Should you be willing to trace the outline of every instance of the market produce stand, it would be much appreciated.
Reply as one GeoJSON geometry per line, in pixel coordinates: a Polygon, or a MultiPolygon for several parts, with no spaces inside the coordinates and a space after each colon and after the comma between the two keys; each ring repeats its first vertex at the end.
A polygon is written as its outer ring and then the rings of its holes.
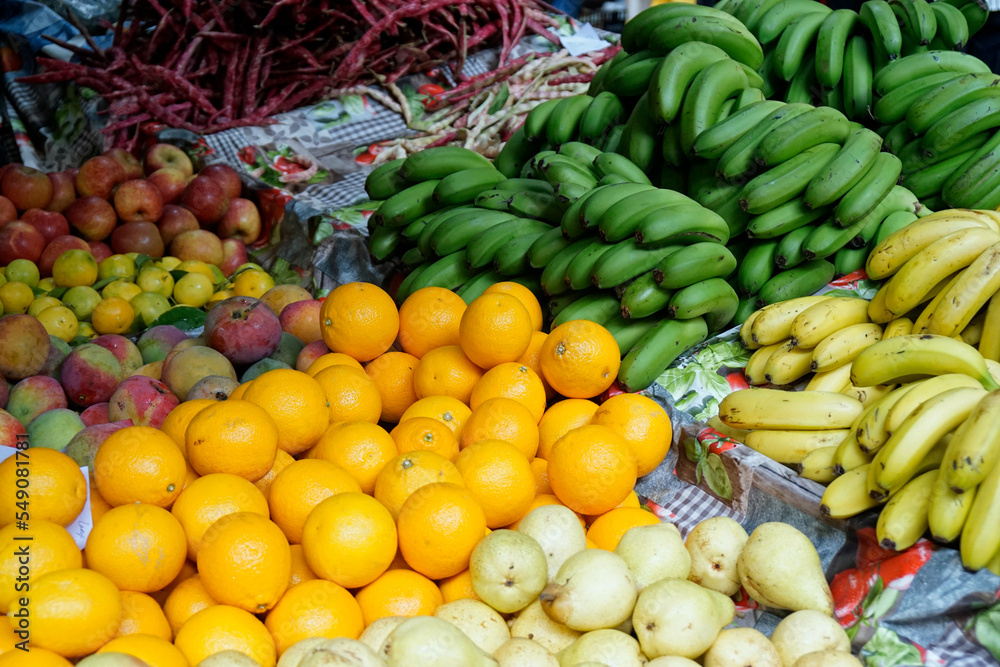
{"type": "MultiPolygon", "coordinates": [[[[874,511],[849,520],[831,520],[819,511],[824,487],[707,427],[710,418],[717,414],[719,402],[732,390],[746,386],[741,371],[750,356],[738,343],[738,328],[721,331],[679,356],[646,392],[667,409],[674,427],[673,448],[661,467],[637,482],[636,490],[662,519],[675,522],[684,534],[704,518],[721,515],[737,518],[747,529],[777,519],[797,527],[811,537],[834,584],[838,618],[856,620],[853,648],[872,664],[991,664],[990,653],[974,640],[966,622],[994,600],[1000,578],[984,569],[974,574],[963,570],[954,548],[934,548],[925,540],[900,555],[880,551],[874,543],[874,511]]],[[[365,204],[364,181],[370,170],[364,165],[386,146],[402,147],[401,139],[412,134],[404,115],[390,108],[396,100],[377,90],[283,111],[273,124],[229,128],[203,136],[164,128],[159,138],[197,149],[206,161],[242,166],[242,177],[268,201],[275,235],[259,257],[271,266],[277,257],[308,271],[321,291],[356,279],[389,285],[399,263],[372,261],[368,251],[368,217],[376,207],[365,204]]],[[[19,137],[20,161],[48,169],[67,164],[62,161],[89,152],[98,138],[85,114],[79,115],[79,134],[33,147],[31,122],[12,123],[25,133],[19,137]]],[[[479,76],[491,71],[500,57],[522,55],[516,47],[502,55],[490,50],[469,57],[463,66],[466,75],[479,76]]],[[[43,103],[14,80],[23,72],[6,72],[5,81],[21,104],[7,112],[29,114],[43,103]]],[[[742,623],[754,625],[767,633],[779,620],[744,599],[742,623]]],[[[831,287],[852,289],[871,299],[875,291],[863,272],[854,272],[831,287]]],[[[414,90],[430,80],[418,77],[410,82],[414,90]]],[[[793,101],[791,90],[778,98],[793,101]]],[[[525,42],[520,49],[538,48],[525,42]]],[[[685,160],[677,169],[691,167],[685,160]]]]}

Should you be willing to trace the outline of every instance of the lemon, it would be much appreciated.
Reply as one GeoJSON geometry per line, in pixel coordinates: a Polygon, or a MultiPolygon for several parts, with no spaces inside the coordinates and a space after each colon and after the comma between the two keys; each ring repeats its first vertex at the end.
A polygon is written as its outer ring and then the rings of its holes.
{"type": "Polygon", "coordinates": [[[153,263],[153,265],[170,271],[175,269],[182,262],[179,258],[171,256],[166,256],[153,263]]]}
{"type": "Polygon", "coordinates": [[[0,272],[0,285],[2,285],[8,282],[5,276],[1,270],[0,272]]]}
{"type": "Polygon", "coordinates": [[[210,279],[214,283],[215,276],[209,265],[205,262],[200,260],[188,260],[180,263],[175,267],[175,270],[189,272],[199,273],[210,279]]]}
{"type": "Polygon", "coordinates": [[[142,292],[131,299],[130,303],[135,313],[136,319],[141,321],[147,328],[158,318],[171,307],[167,298],[160,294],[153,292],[142,292]]]}
{"type": "Polygon", "coordinates": [[[243,264],[236,268],[233,273],[235,275],[246,270],[251,269],[259,270],[263,271],[263,267],[257,263],[249,262],[244,264],[243,264]]]}
{"type": "Polygon", "coordinates": [[[63,305],[60,300],[50,296],[38,296],[32,301],[27,310],[27,314],[37,317],[40,312],[50,307],[63,305]]]}
{"type": "MultiPolygon", "coordinates": [[[[40,280],[37,288],[47,293],[52,291],[56,287],[53,277],[48,277],[40,280]]],[[[0,280],[0,285],[4,281],[0,280]]]]}
{"type": "Polygon", "coordinates": [[[56,337],[68,343],[77,335],[79,328],[79,323],[73,312],[65,306],[59,305],[47,308],[38,314],[37,318],[49,335],[56,337]]]}
{"type": "Polygon", "coordinates": [[[15,259],[6,267],[5,274],[7,281],[14,282],[22,282],[34,288],[38,285],[40,276],[38,268],[35,263],[27,259],[15,259]]]}
{"type": "Polygon", "coordinates": [[[210,307],[217,303],[236,295],[232,290],[220,290],[212,295],[207,305],[210,307]]]}
{"type": "Polygon", "coordinates": [[[91,287],[87,286],[77,286],[66,291],[62,298],[62,302],[73,312],[79,321],[89,321],[93,311],[96,306],[101,300],[101,294],[91,287]]]}
{"type": "Polygon", "coordinates": [[[269,274],[262,270],[254,269],[249,269],[239,274],[233,286],[234,293],[238,296],[247,296],[259,299],[262,295],[274,286],[273,278],[269,274]]]}
{"type": "Polygon", "coordinates": [[[34,299],[34,294],[31,288],[27,284],[20,282],[8,282],[0,286],[0,303],[3,304],[4,312],[8,314],[17,313],[25,313],[34,299]]]}
{"type": "Polygon", "coordinates": [[[199,308],[205,305],[211,297],[214,291],[212,280],[200,273],[191,272],[182,277],[175,285],[173,295],[174,300],[179,304],[199,308]]]}
{"type": "Polygon", "coordinates": [[[171,296],[174,285],[174,279],[168,271],[164,269],[151,266],[144,266],[140,271],[136,279],[136,284],[141,288],[143,292],[153,292],[165,297],[171,296]]]}
{"type": "Polygon", "coordinates": [[[101,261],[98,267],[98,280],[104,280],[110,278],[114,278],[131,282],[134,278],[136,267],[134,259],[124,254],[115,254],[101,261]]]}
{"type": "Polygon", "coordinates": [[[143,290],[136,284],[122,281],[113,281],[104,287],[100,295],[105,299],[115,297],[119,297],[129,301],[137,295],[143,290]]]}
{"type": "Polygon", "coordinates": [[[91,322],[95,331],[101,334],[122,334],[129,330],[134,320],[134,311],[128,301],[120,297],[104,298],[94,309],[91,318],[91,322]]]}
{"type": "Polygon", "coordinates": [[[96,338],[98,335],[90,322],[79,322],[77,336],[82,336],[91,339],[96,338]]]}
{"type": "Polygon", "coordinates": [[[71,249],[61,254],[54,262],[52,270],[52,276],[57,286],[64,287],[70,287],[82,285],[91,285],[97,280],[98,272],[98,266],[94,257],[90,252],[79,249],[71,249]]]}

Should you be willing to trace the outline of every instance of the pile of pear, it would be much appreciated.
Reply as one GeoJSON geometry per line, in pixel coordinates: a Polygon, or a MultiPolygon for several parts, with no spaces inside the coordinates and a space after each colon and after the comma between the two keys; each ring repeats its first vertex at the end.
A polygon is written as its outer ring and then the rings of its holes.
{"type": "Polygon", "coordinates": [[[319,653],[342,650],[347,644],[339,639],[336,647],[325,647],[322,640],[305,640],[284,654],[278,667],[311,667],[329,664],[400,667],[452,665],[514,667],[695,667],[819,667],[857,666],[861,664],[850,652],[850,639],[832,615],[833,601],[817,551],[807,536],[792,526],[778,521],[759,525],[749,536],[739,523],[725,516],[703,520],[683,539],[675,525],[664,523],[630,528],[613,551],[589,548],[579,516],[564,506],[538,506],[513,529],[499,529],[486,536],[472,554],[470,565],[472,588],[478,598],[446,602],[431,617],[389,617],[374,621],[351,647],[366,661],[322,662],[319,653]],[[750,627],[738,627],[733,596],[743,590],[763,608],[786,615],[769,637],[750,627]]]}

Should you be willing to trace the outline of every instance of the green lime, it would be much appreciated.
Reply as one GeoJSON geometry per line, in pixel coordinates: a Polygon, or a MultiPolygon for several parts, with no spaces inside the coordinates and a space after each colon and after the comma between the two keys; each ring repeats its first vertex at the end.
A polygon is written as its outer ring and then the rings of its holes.
{"type": "Polygon", "coordinates": [[[90,321],[94,309],[102,298],[100,292],[89,286],[76,286],[67,290],[63,296],[62,301],[76,316],[79,321],[90,321]]]}

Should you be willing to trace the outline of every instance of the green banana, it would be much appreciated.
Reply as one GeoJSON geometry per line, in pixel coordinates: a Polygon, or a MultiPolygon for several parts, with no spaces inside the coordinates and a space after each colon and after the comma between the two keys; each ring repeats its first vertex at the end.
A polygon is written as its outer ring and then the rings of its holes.
{"type": "Polygon", "coordinates": [[[612,249],[602,254],[595,264],[591,276],[591,283],[598,288],[610,288],[621,284],[641,274],[651,270],[661,262],[663,258],[679,249],[679,246],[670,246],[653,249],[649,249],[638,246],[633,239],[615,243],[612,249]]]}
{"type": "Polygon", "coordinates": [[[551,194],[555,194],[552,184],[542,180],[514,177],[499,182],[494,186],[493,190],[500,193],[506,193],[508,197],[515,192],[526,190],[551,194]]]}
{"type": "Polygon", "coordinates": [[[786,234],[779,239],[775,255],[775,264],[778,269],[787,269],[801,264],[806,258],[803,250],[804,244],[815,228],[808,225],[794,230],[786,234]]]}
{"type": "Polygon", "coordinates": [[[402,304],[405,300],[414,290],[413,285],[426,270],[431,266],[432,262],[426,262],[415,267],[410,271],[399,285],[395,298],[397,304],[402,304]]]}
{"type": "Polygon", "coordinates": [[[914,79],[904,83],[880,98],[873,107],[873,116],[878,122],[888,125],[892,125],[904,120],[911,108],[940,86],[960,78],[962,76],[950,71],[936,73],[914,79]]]}
{"type": "Polygon", "coordinates": [[[905,146],[912,140],[914,136],[905,121],[899,123],[894,126],[879,128],[878,132],[883,138],[883,150],[895,154],[900,153],[905,146]]]}
{"type": "Polygon", "coordinates": [[[772,166],[783,162],[813,146],[823,143],[843,143],[850,131],[850,123],[843,113],[830,107],[818,107],[804,113],[773,129],[762,138],[754,154],[754,161],[761,166],[772,166]]]}
{"type": "Polygon", "coordinates": [[[812,0],[783,0],[765,13],[761,18],[755,29],[755,33],[762,45],[767,45],[779,39],[788,26],[794,21],[804,15],[811,13],[819,13],[827,15],[833,11],[827,7],[812,0]]]}
{"type": "Polygon", "coordinates": [[[399,175],[411,182],[421,182],[439,180],[450,174],[467,169],[493,167],[492,163],[480,154],[474,151],[456,146],[440,146],[423,150],[409,155],[400,168],[399,175]]]}
{"type": "Polygon", "coordinates": [[[592,143],[603,137],[609,128],[625,120],[625,109],[617,95],[609,91],[602,91],[596,95],[581,117],[579,123],[579,136],[581,141],[592,143]]]}
{"type": "Polygon", "coordinates": [[[601,243],[598,239],[591,239],[591,245],[585,246],[570,262],[564,276],[564,280],[569,288],[573,290],[580,290],[585,289],[591,285],[591,278],[595,265],[602,255],[614,247],[610,244],[601,243]]]}
{"type": "Polygon", "coordinates": [[[648,89],[651,80],[656,70],[662,62],[663,57],[650,57],[629,63],[623,62],[608,76],[603,85],[604,89],[622,98],[634,97],[643,93],[648,89]]]}
{"type": "Polygon", "coordinates": [[[615,339],[620,351],[620,356],[625,356],[652,327],[660,320],[657,318],[627,319],[619,314],[602,324],[615,339]]]}
{"type": "Polygon", "coordinates": [[[444,256],[429,264],[408,287],[411,293],[423,288],[432,286],[452,290],[457,288],[474,277],[479,272],[468,267],[463,249],[444,256]]]}
{"type": "Polygon", "coordinates": [[[769,279],[761,288],[757,295],[757,304],[762,306],[803,296],[811,295],[831,281],[835,272],[835,266],[824,259],[815,259],[776,274],[769,279]]]}
{"type": "Polygon", "coordinates": [[[952,79],[934,89],[913,104],[906,114],[907,124],[914,133],[921,134],[926,132],[937,122],[952,112],[975,100],[1000,95],[1000,76],[991,74],[987,75],[973,73],[952,79]]]}
{"type": "Polygon", "coordinates": [[[939,4],[931,2],[930,7],[936,16],[937,30],[937,36],[942,39],[947,49],[958,51],[963,51],[970,37],[970,31],[968,22],[964,14],[957,8],[944,2],[939,4]]]}
{"type": "Polygon", "coordinates": [[[890,235],[919,219],[917,215],[908,211],[897,211],[890,214],[883,220],[875,237],[875,244],[877,245],[881,243],[890,235]]]}
{"type": "Polygon", "coordinates": [[[630,391],[639,391],[648,387],[685,351],[704,341],[708,335],[708,327],[704,317],[698,317],[688,320],[670,319],[662,320],[648,331],[643,336],[625,356],[619,369],[618,381],[630,391]]]}
{"type": "Polygon", "coordinates": [[[436,226],[430,237],[429,244],[430,250],[439,257],[452,254],[463,249],[478,235],[505,221],[518,219],[509,213],[473,209],[472,211],[447,218],[441,224],[436,226]]]}
{"type": "Polygon", "coordinates": [[[649,271],[639,276],[627,285],[621,296],[620,304],[621,314],[624,318],[633,319],[645,318],[666,309],[674,292],[657,284],[653,277],[653,272],[649,271]]]}
{"type": "Polygon", "coordinates": [[[503,221],[479,234],[469,241],[466,247],[467,260],[471,268],[480,268],[491,264],[500,248],[514,238],[533,233],[539,233],[550,230],[551,226],[543,222],[531,219],[517,218],[503,221]]]}
{"type": "Polygon", "coordinates": [[[965,18],[969,28],[970,36],[974,35],[984,27],[988,20],[989,14],[989,10],[981,5],[976,1],[962,3],[958,8],[965,18]]]}
{"type": "Polygon", "coordinates": [[[908,81],[938,72],[977,73],[990,74],[990,69],[986,64],[973,56],[955,51],[928,51],[896,59],[878,71],[875,75],[873,82],[875,92],[880,95],[885,95],[908,81]]]}
{"type": "Polygon", "coordinates": [[[586,231],[582,226],[581,211],[588,200],[606,186],[601,186],[591,190],[570,204],[563,213],[560,223],[560,227],[564,236],[568,239],[575,240],[587,235],[586,231]]]}
{"type": "Polygon", "coordinates": [[[754,167],[753,156],[759,144],[764,137],[775,129],[812,109],[811,105],[801,104],[786,104],[770,115],[747,132],[723,153],[718,162],[717,173],[723,178],[731,180],[744,175],[754,167]]]}
{"type": "Polygon", "coordinates": [[[876,158],[872,167],[843,197],[838,204],[835,211],[835,221],[842,226],[847,226],[856,222],[874,209],[889,193],[896,184],[901,173],[902,164],[898,157],[889,153],[880,153],[876,158]]]}
{"type": "Polygon", "coordinates": [[[921,149],[921,138],[915,139],[905,146],[899,154],[903,167],[902,175],[905,175],[919,171],[961,154],[970,152],[974,153],[986,143],[994,135],[989,130],[975,135],[966,141],[938,155],[931,157],[926,156],[921,149]]]}
{"type": "Polygon", "coordinates": [[[696,41],[715,45],[723,50],[734,60],[742,62],[755,69],[763,63],[763,53],[760,43],[742,24],[712,16],[681,17],[666,19],[652,33],[649,40],[649,49],[655,53],[665,55],[682,44],[696,41]]]}
{"type": "Polygon", "coordinates": [[[932,157],[950,149],[980,132],[1000,127],[1000,96],[995,95],[991,97],[978,99],[968,103],[943,117],[932,125],[923,136],[921,146],[925,153],[932,157]]]}
{"type": "Polygon", "coordinates": [[[713,126],[700,133],[693,143],[691,151],[693,156],[709,159],[719,158],[737,141],[766,118],[785,105],[777,101],[765,101],[752,104],[738,111],[730,116],[724,121],[713,126]]]}
{"type": "Polygon", "coordinates": [[[555,256],[572,244],[573,240],[565,238],[558,227],[545,232],[532,243],[527,252],[528,261],[532,268],[541,269],[549,264],[555,256]]]}
{"type": "Polygon", "coordinates": [[[545,101],[531,109],[528,113],[522,126],[528,139],[536,139],[540,141],[544,141],[546,133],[548,119],[556,107],[563,100],[559,99],[552,99],[545,101]]]}
{"type": "Polygon", "coordinates": [[[553,318],[550,328],[554,328],[566,322],[574,320],[587,320],[602,324],[619,313],[619,302],[613,294],[605,291],[584,295],[561,310],[558,315],[553,318]]]}
{"type": "Polygon", "coordinates": [[[770,211],[802,194],[810,183],[825,169],[841,149],[840,143],[823,143],[811,147],[759,175],[745,185],[740,194],[740,206],[749,213],[760,214],[770,211]]]}
{"type": "Polygon", "coordinates": [[[971,150],[936,163],[917,171],[912,172],[902,177],[902,183],[921,199],[940,194],[946,180],[976,152],[971,150]]]}
{"type": "Polygon", "coordinates": [[[889,0],[890,7],[896,15],[901,28],[905,28],[914,42],[921,46],[925,46],[929,44],[936,34],[937,28],[936,14],[925,0],[889,0]]]}
{"type": "Polygon", "coordinates": [[[594,170],[599,176],[604,177],[611,175],[618,175],[624,178],[629,182],[653,185],[644,171],[639,168],[626,157],[617,153],[601,152],[591,160],[594,170]]]}
{"type": "Polygon", "coordinates": [[[415,247],[411,247],[400,256],[400,260],[407,269],[408,271],[424,263],[427,259],[420,253],[419,249],[415,247]]]}
{"type": "Polygon", "coordinates": [[[735,99],[736,103],[732,110],[732,114],[740,111],[752,105],[761,103],[766,101],[767,99],[760,87],[764,82],[758,73],[742,63],[739,63],[747,77],[748,87],[741,91],[735,99]]]}
{"type": "Polygon", "coordinates": [[[667,289],[679,289],[709,278],[727,278],[735,271],[738,263],[733,253],[722,244],[711,242],[702,242],[687,246],[667,257],[653,270],[653,277],[656,283],[667,289]]]}
{"type": "Polygon", "coordinates": [[[450,174],[438,181],[433,193],[433,198],[440,206],[451,205],[469,204],[473,203],[478,195],[493,188],[507,178],[493,167],[484,168],[477,168],[464,170],[450,174]]]}
{"type": "Polygon", "coordinates": [[[492,285],[503,281],[505,278],[495,271],[488,271],[477,274],[466,282],[456,290],[456,293],[467,305],[483,294],[492,285]]]}
{"type": "Polygon", "coordinates": [[[874,164],[876,156],[880,153],[882,138],[867,128],[860,128],[853,132],[847,139],[840,150],[820,172],[809,183],[803,196],[804,203],[810,207],[817,208],[829,205],[841,198],[867,174],[874,164]]]}
{"type": "Polygon", "coordinates": [[[839,226],[831,219],[819,225],[815,226],[810,234],[803,243],[802,248],[803,255],[808,259],[822,259],[833,255],[852,240],[861,229],[861,225],[853,225],[846,227],[839,226]]]}
{"type": "Polygon", "coordinates": [[[844,66],[845,46],[850,35],[858,22],[858,13],[849,9],[839,9],[826,16],[818,32],[815,47],[816,58],[815,63],[816,78],[821,85],[830,88],[836,87],[840,82],[844,66]]]}
{"type": "Polygon", "coordinates": [[[729,229],[729,234],[731,241],[745,232],[751,216],[745,212],[740,208],[736,197],[731,197],[718,206],[712,207],[705,207],[716,213],[726,221],[729,229]]]}
{"type": "Polygon", "coordinates": [[[601,213],[599,218],[595,221],[589,219],[590,215],[596,213],[596,204],[585,209],[584,214],[588,217],[587,228],[596,228],[600,236],[607,242],[616,242],[633,236],[643,218],[652,211],[661,209],[694,204],[693,200],[678,192],[661,188],[633,193],[613,203],[601,213]]]}
{"type": "Polygon", "coordinates": [[[995,132],[992,137],[981,147],[945,181],[942,192],[946,201],[956,206],[962,206],[978,199],[992,188],[992,184],[996,173],[1000,172],[1000,132],[995,132]]]}
{"type": "MultiPolygon", "coordinates": [[[[655,192],[659,190],[653,186],[639,183],[627,183],[608,186],[595,190],[594,194],[585,201],[580,210],[579,215],[580,224],[584,228],[596,229],[606,211],[617,202],[621,201],[630,196],[643,192],[655,192]]],[[[663,195],[646,195],[657,202],[663,195]]]]}
{"type": "Polygon", "coordinates": [[[803,62],[806,52],[812,45],[823,23],[829,15],[815,12],[801,15],[790,23],[781,34],[775,50],[775,60],[774,65],[779,75],[786,81],[790,81],[803,62]]]}
{"type": "Polygon", "coordinates": [[[802,198],[796,198],[750,220],[747,226],[747,233],[751,238],[760,239],[769,239],[778,237],[809,224],[828,214],[829,210],[825,207],[809,208],[802,198]]]}
{"type": "Polygon", "coordinates": [[[373,169],[366,178],[364,186],[366,192],[372,200],[380,201],[385,200],[400,192],[409,185],[399,174],[401,168],[405,158],[401,158],[386,162],[373,169]]]}
{"type": "Polygon", "coordinates": [[[835,269],[835,275],[840,276],[848,275],[864,268],[870,248],[866,247],[856,248],[845,247],[840,249],[833,257],[833,262],[835,269]]]}
{"type": "Polygon", "coordinates": [[[400,245],[402,238],[401,228],[393,227],[378,226],[370,233],[369,242],[369,250],[373,258],[377,261],[382,261],[394,253],[400,245]]]}
{"type": "Polygon", "coordinates": [[[557,252],[544,267],[540,279],[543,292],[549,296],[561,294],[569,290],[565,280],[566,272],[575,256],[585,249],[593,244],[594,240],[589,238],[575,241],[557,252]]]}
{"type": "Polygon", "coordinates": [[[667,310],[668,317],[679,319],[689,319],[703,315],[710,332],[718,331],[730,323],[739,305],[739,298],[732,286],[722,278],[709,278],[676,291],[671,298],[667,310]]]}
{"type": "Polygon", "coordinates": [[[535,241],[546,232],[534,232],[510,239],[498,249],[493,258],[493,265],[497,272],[504,276],[516,276],[530,273],[532,268],[528,260],[528,251],[535,241]]]}
{"type": "Polygon", "coordinates": [[[730,97],[748,87],[748,81],[743,69],[734,61],[726,59],[713,63],[701,71],[694,79],[684,99],[680,116],[680,143],[684,153],[690,155],[694,141],[701,133],[713,125],[719,114],[719,108],[730,97]]]}
{"type": "Polygon", "coordinates": [[[388,227],[402,227],[440,207],[433,199],[433,193],[439,181],[435,180],[426,180],[410,186],[381,203],[373,217],[376,224],[380,223],[388,227]]]}
{"type": "Polygon", "coordinates": [[[861,35],[856,35],[848,42],[844,57],[843,90],[844,109],[847,117],[853,119],[859,119],[868,117],[872,103],[871,89],[873,74],[873,66],[867,43],[861,35]]]}
{"type": "Polygon", "coordinates": [[[593,164],[595,158],[603,153],[594,146],[578,141],[570,141],[561,144],[558,153],[589,167],[593,164]]]}
{"type": "Polygon", "coordinates": [[[508,204],[510,212],[521,217],[547,221],[552,224],[558,224],[563,214],[564,205],[555,196],[544,193],[528,191],[520,191],[512,194],[508,204]]]}
{"type": "Polygon", "coordinates": [[[868,0],[863,2],[859,11],[859,20],[867,27],[873,38],[873,45],[882,51],[884,58],[890,61],[896,61],[902,53],[902,34],[896,17],[888,3],[884,0],[868,0]]]}
{"type": "Polygon", "coordinates": [[[553,109],[546,122],[545,135],[548,143],[554,146],[560,146],[565,143],[572,141],[578,136],[580,121],[584,113],[594,98],[589,95],[584,94],[564,98],[553,109]]]}
{"type": "Polygon", "coordinates": [[[494,167],[508,178],[515,178],[520,174],[525,165],[538,150],[541,145],[541,141],[528,138],[523,125],[513,132],[501,149],[494,161],[494,167]]]}
{"type": "Polygon", "coordinates": [[[617,152],[625,156],[643,171],[651,168],[657,156],[657,147],[659,146],[658,131],[650,111],[649,94],[645,92],[639,99],[630,115],[617,152]]]}
{"type": "Polygon", "coordinates": [[[484,192],[478,195],[473,202],[475,207],[487,210],[504,211],[509,211],[509,201],[514,191],[499,191],[494,190],[484,192]]]}
{"type": "Polygon", "coordinates": [[[650,109],[657,122],[670,124],[679,113],[687,90],[695,78],[703,69],[716,62],[729,59],[727,53],[720,48],[709,43],[696,41],[682,44],[670,52],[660,64],[649,84],[650,109]]]}
{"type": "Polygon", "coordinates": [[[774,273],[775,265],[775,257],[778,244],[778,240],[771,240],[753,245],[747,252],[737,270],[735,281],[735,287],[745,298],[757,295],[762,287],[770,280],[774,273]]]}
{"type": "Polygon", "coordinates": [[[447,208],[446,210],[433,212],[419,218],[408,225],[402,228],[402,233],[405,238],[412,242],[416,242],[419,238],[425,226],[437,217],[449,212],[447,208]]]}
{"type": "Polygon", "coordinates": [[[651,212],[641,220],[635,234],[636,242],[643,247],[656,248],[673,244],[688,244],[703,241],[710,241],[723,244],[729,241],[729,226],[725,219],[714,212],[699,205],[693,204],[658,209],[651,212]]]}

